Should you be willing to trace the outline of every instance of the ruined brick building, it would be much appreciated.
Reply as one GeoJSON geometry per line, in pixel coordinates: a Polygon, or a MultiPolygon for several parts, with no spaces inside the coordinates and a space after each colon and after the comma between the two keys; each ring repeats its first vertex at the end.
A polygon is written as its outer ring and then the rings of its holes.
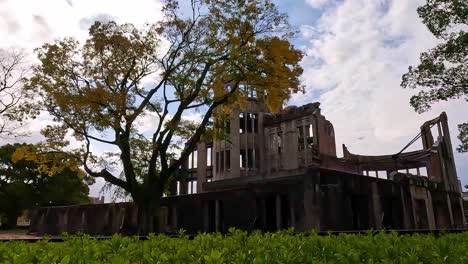
{"type": "MultiPolygon", "coordinates": [[[[169,232],[182,228],[193,234],[199,231],[226,231],[230,226],[247,230],[259,229],[269,231],[292,227],[300,231],[314,229],[321,230],[357,230],[390,228],[395,229],[444,229],[465,228],[465,221],[460,186],[457,176],[447,121],[446,113],[423,124],[420,133],[411,143],[421,139],[424,147],[417,151],[405,152],[406,147],[400,152],[392,155],[368,156],[351,154],[343,144],[343,158],[337,158],[333,125],[322,115],[318,102],[296,107],[290,106],[277,113],[269,113],[261,99],[251,98],[242,107],[235,107],[225,125],[227,138],[209,143],[199,143],[183,169],[185,175],[171,186],[171,195],[161,198],[163,207],[160,217],[160,229],[169,232]]],[[[36,211],[31,230],[40,233],[52,233],[82,231],[101,234],[130,230],[136,226],[136,209],[128,204],[90,205],[56,208],[43,208],[36,211]]]]}

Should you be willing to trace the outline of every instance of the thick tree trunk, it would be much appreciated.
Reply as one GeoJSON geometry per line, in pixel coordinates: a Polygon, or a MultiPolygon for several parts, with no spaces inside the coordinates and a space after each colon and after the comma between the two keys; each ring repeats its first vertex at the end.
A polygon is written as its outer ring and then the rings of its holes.
{"type": "Polygon", "coordinates": [[[149,200],[145,200],[137,202],[136,203],[138,207],[138,234],[144,236],[145,236],[151,233],[157,233],[161,231],[158,230],[159,222],[159,217],[160,206],[159,199],[155,200],[151,200],[147,199],[149,200]]]}

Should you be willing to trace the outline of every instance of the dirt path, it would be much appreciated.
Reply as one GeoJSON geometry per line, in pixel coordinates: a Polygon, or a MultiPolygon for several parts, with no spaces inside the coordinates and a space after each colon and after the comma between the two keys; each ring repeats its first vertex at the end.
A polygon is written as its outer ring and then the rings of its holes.
{"type": "Polygon", "coordinates": [[[29,235],[25,233],[0,233],[0,240],[15,240],[15,239],[19,240],[36,239],[40,239],[41,237],[39,236],[29,235]]]}

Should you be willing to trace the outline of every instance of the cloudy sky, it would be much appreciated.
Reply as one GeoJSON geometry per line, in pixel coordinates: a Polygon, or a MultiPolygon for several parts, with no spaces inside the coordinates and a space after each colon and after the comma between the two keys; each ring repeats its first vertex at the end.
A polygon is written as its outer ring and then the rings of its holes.
{"type": "MultiPolygon", "coordinates": [[[[467,102],[452,101],[435,105],[429,113],[417,114],[409,105],[409,98],[416,91],[400,89],[401,76],[409,66],[417,63],[420,52],[429,49],[438,43],[417,17],[416,9],[424,1],[412,0],[275,0],[281,10],[290,16],[290,21],[301,33],[292,41],[307,54],[302,63],[305,70],[303,77],[307,90],[305,95],[295,95],[289,103],[297,105],[319,101],[326,117],[334,124],[339,154],[343,143],[354,153],[374,155],[396,153],[419,132],[419,127],[424,121],[437,116],[444,110],[448,114],[453,144],[458,145],[456,124],[466,121],[468,114],[467,102]]],[[[74,36],[81,40],[86,37],[88,27],[94,20],[128,22],[138,25],[159,20],[161,3],[157,0],[40,0],[0,0],[0,49],[11,46],[22,47],[32,54],[32,49],[48,41],[67,36],[74,36]]],[[[468,154],[455,154],[458,173],[463,185],[468,183],[468,154]]],[[[44,116],[29,127],[35,133],[29,140],[38,140],[37,131],[48,120],[44,116]]],[[[97,194],[99,187],[95,185],[92,189],[93,196],[97,194]]]]}

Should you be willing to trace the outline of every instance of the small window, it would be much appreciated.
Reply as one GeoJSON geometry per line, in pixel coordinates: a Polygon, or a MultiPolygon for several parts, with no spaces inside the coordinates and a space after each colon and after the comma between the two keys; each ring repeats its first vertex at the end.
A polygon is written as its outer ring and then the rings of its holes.
{"type": "Polygon", "coordinates": [[[220,154],[220,171],[224,171],[224,151],[221,151],[220,154]]]}
{"type": "Polygon", "coordinates": [[[239,133],[243,134],[244,133],[246,132],[246,122],[244,113],[240,113],[239,116],[239,133]]]}
{"type": "Polygon", "coordinates": [[[190,155],[189,153],[188,162],[188,169],[192,169],[197,168],[197,150],[193,151],[190,155]]]}
{"type": "Polygon", "coordinates": [[[213,148],[211,147],[207,147],[206,151],[207,153],[207,166],[212,166],[212,154],[213,148]]]}
{"type": "Polygon", "coordinates": [[[311,148],[313,144],[313,137],[314,133],[313,132],[313,128],[312,124],[307,124],[305,127],[306,145],[307,148],[311,148]]]}
{"type": "Polygon", "coordinates": [[[375,177],[377,176],[376,171],[368,171],[368,176],[375,177]]]}
{"type": "Polygon", "coordinates": [[[304,133],[303,128],[302,126],[298,126],[297,128],[298,138],[298,151],[300,151],[304,150],[304,144],[305,146],[304,137],[304,133]]]}
{"type": "Polygon", "coordinates": [[[198,152],[196,149],[193,153],[193,155],[192,168],[197,168],[198,158],[198,152]]]}
{"type": "Polygon", "coordinates": [[[378,178],[388,179],[387,171],[378,171],[377,174],[378,178]]]}
{"type": "Polygon", "coordinates": [[[246,153],[245,149],[241,149],[240,152],[240,167],[245,169],[247,164],[247,160],[246,153]]]}
{"type": "Polygon", "coordinates": [[[197,193],[197,181],[195,180],[196,181],[192,181],[192,189],[193,187],[192,192],[193,194],[197,193]]]}
{"type": "Polygon", "coordinates": [[[411,168],[410,170],[409,168],[409,173],[413,175],[418,175],[417,169],[415,168],[411,168]]]}
{"type": "Polygon", "coordinates": [[[226,170],[230,170],[230,150],[226,150],[226,156],[225,154],[226,158],[226,170]]]}
{"type": "Polygon", "coordinates": [[[254,168],[255,158],[254,150],[252,149],[247,149],[247,164],[248,168],[254,168]]]}
{"type": "Polygon", "coordinates": [[[424,176],[428,176],[427,169],[426,167],[422,167],[420,168],[419,169],[419,175],[424,176]]]}

